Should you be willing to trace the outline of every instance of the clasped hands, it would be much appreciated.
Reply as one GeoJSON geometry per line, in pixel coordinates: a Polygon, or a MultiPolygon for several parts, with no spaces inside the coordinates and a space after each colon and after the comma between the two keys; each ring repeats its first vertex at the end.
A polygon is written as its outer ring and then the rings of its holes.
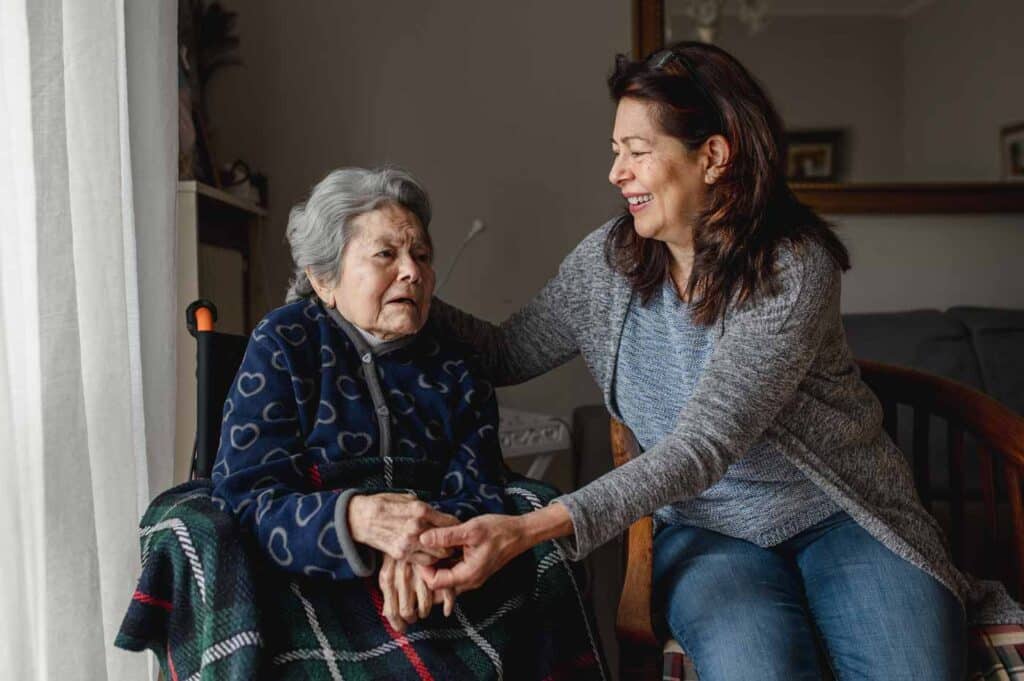
{"type": "Polygon", "coordinates": [[[441,604],[446,617],[452,612],[456,594],[480,587],[488,577],[521,552],[521,533],[515,516],[483,515],[462,523],[452,515],[440,512],[411,494],[393,493],[353,496],[349,504],[348,515],[350,531],[354,540],[380,550],[384,557],[378,580],[384,597],[383,614],[395,631],[404,632],[406,626],[426,617],[435,604],[441,604]],[[461,548],[461,553],[451,565],[439,567],[436,562],[452,557],[455,548],[461,548]]]}

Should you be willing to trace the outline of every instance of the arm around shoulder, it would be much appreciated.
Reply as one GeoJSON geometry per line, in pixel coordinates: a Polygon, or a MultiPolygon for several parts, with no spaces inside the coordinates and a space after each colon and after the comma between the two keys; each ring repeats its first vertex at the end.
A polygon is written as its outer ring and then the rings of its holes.
{"type": "Polygon", "coordinates": [[[441,332],[471,346],[478,355],[483,376],[498,386],[518,384],[544,373],[572,359],[580,351],[575,332],[584,309],[583,299],[588,271],[585,260],[594,256],[594,232],[563,260],[556,275],[521,309],[500,324],[489,323],[435,298],[432,305],[431,318],[441,332]]]}

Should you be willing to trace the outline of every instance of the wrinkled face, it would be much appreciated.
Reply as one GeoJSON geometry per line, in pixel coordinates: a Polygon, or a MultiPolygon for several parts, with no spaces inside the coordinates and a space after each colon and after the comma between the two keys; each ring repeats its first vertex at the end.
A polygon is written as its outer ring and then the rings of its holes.
{"type": "Polygon", "coordinates": [[[333,302],[340,314],[352,323],[384,340],[389,340],[418,332],[426,322],[435,283],[435,275],[432,265],[433,251],[425,232],[416,216],[402,207],[387,205],[354,219],[355,235],[348,243],[343,254],[338,278],[334,286],[323,290],[318,285],[317,293],[329,305],[333,302]]]}
{"type": "Polygon", "coordinates": [[[695,152],[690,152],[680,140],[662,132],[655,121],[653,106],[641,100],[626,97],[619,100],[612,138],[613,163],[608,180],[621,191],[633,216],[635,229],[640,236],[670,243],[688,243],[696,216],[704,206],[708,189],[703,179],[705,171],[695,152]]]}

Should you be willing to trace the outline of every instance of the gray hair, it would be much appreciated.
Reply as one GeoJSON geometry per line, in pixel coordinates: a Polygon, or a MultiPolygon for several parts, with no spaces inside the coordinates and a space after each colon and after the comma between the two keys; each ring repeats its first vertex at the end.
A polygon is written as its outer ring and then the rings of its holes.
{"type": "Polygon", "coordinates": [[[396,168],[365,169],[361,168],[345,168],[332,171],[316,185],[307,201],[297,204],[290,212],[286,233],[295,269],[286,296],[287,303],[315,294],[306,271],[307,267],[317,280],[332,284],[336,280],[345,249],[355,234],[353,219],[387,205],[396,205],[408,210],[417,217],[423,229],[427,230],[431,217],[431,208],[428,195],[411,174],[396,168]]]}

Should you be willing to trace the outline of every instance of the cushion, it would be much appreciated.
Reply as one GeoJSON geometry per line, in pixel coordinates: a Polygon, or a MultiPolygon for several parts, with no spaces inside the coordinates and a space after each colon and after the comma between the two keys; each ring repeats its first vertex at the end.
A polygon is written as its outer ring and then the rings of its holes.
{"type": "MultiPolygon", "coordinates": [[[[972,629],[969,634],[968,655],[969,681],[1024,681],[1024,663],[1021,658],[1024,651],[1024,627],[1017,625],[996,625],[972,629]]],[[[662,681],[699,681],[692,662],[675,640],[668,640],[663,649],[664,668],[662,681]]]]}
{"type": "Polygon", "coordinates": [[[849,345],[855,357],[916,369],[949,378],[977,388],[982,388],[981,374],[967,328],[959,321],[936,310],[914,310],[905,312],[849,314],[843,316],[843,323],[849,345]]]}
{"type": "Polygon", "coordinates": [[[948,316],[961,322],[968,331],[977,356],[985,392],[1020,414],[1024,414],[1024,310],[1017,310],[971,307],[954,307],[947,312],[948,316]]]}

